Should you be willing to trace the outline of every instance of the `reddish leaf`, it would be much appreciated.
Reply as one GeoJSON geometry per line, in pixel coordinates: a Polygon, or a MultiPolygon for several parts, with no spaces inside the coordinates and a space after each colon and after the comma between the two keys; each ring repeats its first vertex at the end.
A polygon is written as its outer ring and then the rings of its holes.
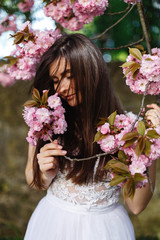
{"type": "Polygon", "coordinates": [[[146,142],[145,144],[146,140],[142,137],[140,137],[137,142],[136,144],[135,151],[135,152],[138,157],[142,154],[145,148],[146,142]]]}
{"type": "Polygon", "coordinates": [[[37,106],[37,102],[33,100],[29,100],[25,102],[24,105],[24,106],[29,107],[33,107],[37,106]]]}
{"type": "Polygon", "coordinates": [[[35,88],[33,89],[32,98],[37,99],[37,101],[41,101],[41,99],[39,91],[35,88]]]}

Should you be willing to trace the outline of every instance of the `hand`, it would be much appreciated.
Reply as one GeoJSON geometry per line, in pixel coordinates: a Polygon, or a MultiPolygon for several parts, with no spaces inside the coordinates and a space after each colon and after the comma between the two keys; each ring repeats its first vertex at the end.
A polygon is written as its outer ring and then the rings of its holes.
{"type": "Polygon", "coordinates": [[[148,110],[145,115],[146,119],[151,122],[154,127],[158,127],[160,124],[160,107],[156,104],[150,104],[146,106],[149,108],[153,108],[149,110],[148,110]]]}
{"type": "Polygon", "coordinates": [[[41,171],[44,182],[48,185],[50,184],[52,180],[56,175],[58,171],[59,167],[58,156],[62,156],[66,155],[67,152],[63,150],[61,145],[59,145],[57,140],[52,141],[54,142],[45,145],[40,149],[40,153],[38,154],[37,155],[38,162],[40,171],[41,171]]]}

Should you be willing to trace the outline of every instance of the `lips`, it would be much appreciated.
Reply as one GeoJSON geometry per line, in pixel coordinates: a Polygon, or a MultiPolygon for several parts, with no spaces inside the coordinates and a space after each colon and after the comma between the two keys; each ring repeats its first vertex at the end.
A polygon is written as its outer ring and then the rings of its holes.
{"type": "Polygon", "coordinates": [[[71,94],[71,95],[66,96],[67,101],[70,100],[72,100],[74,98],[75,94],[71,94]]]}

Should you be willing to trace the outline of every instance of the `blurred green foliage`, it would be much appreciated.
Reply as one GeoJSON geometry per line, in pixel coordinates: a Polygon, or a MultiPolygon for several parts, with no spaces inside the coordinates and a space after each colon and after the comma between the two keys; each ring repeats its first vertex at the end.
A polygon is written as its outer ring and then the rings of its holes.
{"type": "MultiPolygon", "coordinates": [[[[135,5],[132,11],[128,14],[126,18],[122,20],[119,24],[110,30],[100,39],[94,40],[97,45],[101,48],[113,48],[126,45],[130,43],[135,42],[142,38],[143,35],[141,25],[139,20],[139,16],[136,5],[135,5]]],[[[96,36],[101,33],[107,28],[113,24],[125,14],[123,13],[112,15],[108,15],[111,13],[115,13],[123,11],[129,6],[122,0],[109,0],[109,6],[106,10],[105,14],[101,16],[96,17],[92,23],[85,25],[84,29],[78,31],[84,34],[91,38],[96,36]]],[[[156,47],[160,47],[160,26],[159,22],[160,12],[160,6],[158,10],[158,4],[160,3],[154,4],[159,0],[142,0],[144,7],[144,11],[149,34],[151,42],[151,46],[152,48],[156,47]]],[[[16,14],[17,16],[21,16],[22,21],[30,20],[31,22],[32,20],[36,21],[36,12],[29,12],[23,13],[18,9],[17,4],[22,0],[1,0],[0,9],[0,14],[2,10],[4,12],[11,14],[16,14]]],[[[128,54],[128,50],[126,46],[126,48],[119,50],[103,50],[107,62],[114,61],[125,61],[128,54]]],[[[41,0],[42,4],[39,8],[43,8],[43,0],[41,0]]],[[[143,40],[143,44],[145,48],[145,43],[143,40]]],[[[65,29],[66,32],[71,32],[69,31],[65,29]]]]}
{"type": "MultiPolygon", "coordinates": [[[[119,24],[110,30],[100,39],[94,40],[97,45],[101,48],[113,48],[123,46],[139,40],[142,38],[143,34],[141,26],[139,19],[139,15],[136,6],[134,6],[133,10],[128,14],[126,18],[122,20],[119,24]]],[[[116,15],[108,15],[108,13],[113,13],[122,11],[127,9],[127,4],[124,3],[123,0],[113,0],[109,2],[109,6],[103,16],[96,17],[93,22],[85,26],[85,27],[81,32],[91,38],[96,36],[101,33],[107,28],[113,24],[125,14],[123,13],[116,15]]],[[[160,14],[160,9],[156,8],[154,2],[157,0],[143,0],[145,17],[146,18],[146,22],[148,29],[148,33],[150,37],[151,48],[160,47],[160,20],[159,22],[160,14]]],[[[119,60],[123,62],[128,54],[128,50],[129,49],[125,48],[121,50],[104,50],[103,53],[107,53],[111,55],[113,61],[119,60]]],[[[146,49],[145,41],[141,43],[146,49]]]]}

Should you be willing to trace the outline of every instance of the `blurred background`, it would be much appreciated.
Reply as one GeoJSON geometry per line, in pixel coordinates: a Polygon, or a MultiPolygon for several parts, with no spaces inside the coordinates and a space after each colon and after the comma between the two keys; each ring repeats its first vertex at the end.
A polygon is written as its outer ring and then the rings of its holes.
{"type": "MultiPolygon", "coordinates": [[[[17,240],[23,239],[24,233],[30,216],[38,202],[45,194],[45,192],[39,192],[28,187],[25,180],[24,172],[27,159],[27,143],[25,139],[27,134],[28,129],[24,122],[22,115],[23,109],[23,103],[31,97],[29,91],[32,81],[27,82],[21,81],[17,81],[13,86],[5,87],[0,86],[0,240],[17,240]]],[[[142,31],[139,20],[139,16],[135,5],[131,13],[118,25],[112,29],[100,40],[94,40],[97,45],[101,48],[107,48],[107,50],[102,50],[103,56],[109,69],[110,75],[120,99],[127,111],[138,113],[141,102],[142,96],[132,93],[126,85],[120,66],[125,60],[128,54],[128,47],[118,50],[109,50],[108,48],[113,48],[137,41],[142,37],[142,31]]],[[[136,216],[130,215],[132,221],[135,229],[137,240],[156,240],[160,239],[160,172],[160,162],[158,159],[157,164],[156,189],[153,197],[146,209],[140,215],[136,216]]],[[[46,18],[43,14],[41,0],[36,0],[33,8],[30,12],[24,13],[20,12],[16,6],[19,1],[0,0],[0,21],[8,13],[14,13],[18,16],[17,24],[21,25],[23,21],[30,20],[34,29],[48,29],[55,28],[55,24],[50,18],[46,18]]],[[[111,15],[107,13],[124,11],[127,5],[121,0],[110,0],[110,6],[105,15],[95,18],[95,21],[85,26],[83,30],[79,31],[91,38],[102,32],[120,18],[124,14],[111,15]]],[[[160,47],[160,0],[144,0],[144,10],[151,42],[151,48],[160,47]]],[[[9,54],[14,47],[12,39],[8,39],[12,32],[5,32],[0,37],[0,59],[9,54]]],[[[151,97],[147,96],[145,104],[157,101],[155,97],[151,97]]],[[[142,46],[146,47],[144,41],[142,46]]]]}

